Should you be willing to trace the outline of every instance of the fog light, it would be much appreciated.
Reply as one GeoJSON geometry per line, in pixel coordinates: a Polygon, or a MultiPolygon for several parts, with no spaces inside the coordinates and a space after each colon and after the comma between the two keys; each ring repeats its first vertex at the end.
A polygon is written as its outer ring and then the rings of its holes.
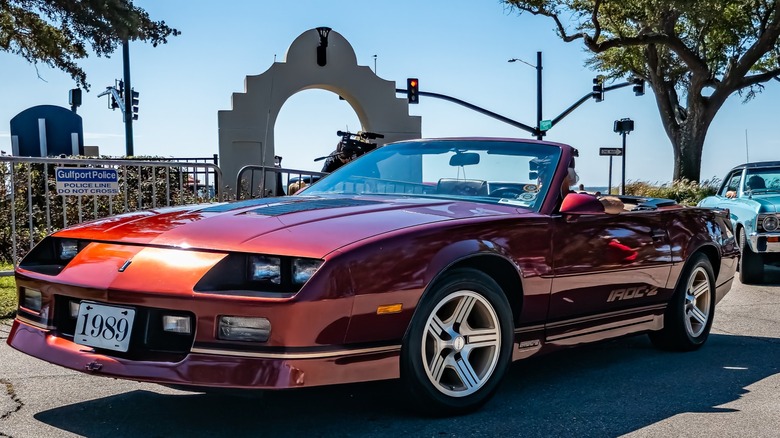
{"type": "Polygon", "coordinates": [[[26,288],[21,288],[22,294],[21,306],[29,310],[36,312],[40,312],[42,307],[42,295],[40,291],[32,289],[26,288]]]}
{"type": "Polygon", "coordinates": [[[219,319],[218,329],[219,327],[218,338],[224,340],[252,342],[263,342],[267,341],[270,335],[271,327],[270,322],[267,318],[227,316],[221,316],[219,319]]]}
{"type": "Polygon", "coordinates": [[[167,332],[187,334],[191,334],[191,321],[189,316],[185,316],[163,315],[163,330],[167,332]]]}
{"type": "Polygon", "coordinates": [[[69,301],[69,313],[71,318],[77,318],[79,312],[80,302],[78,301],[69,301]]]}

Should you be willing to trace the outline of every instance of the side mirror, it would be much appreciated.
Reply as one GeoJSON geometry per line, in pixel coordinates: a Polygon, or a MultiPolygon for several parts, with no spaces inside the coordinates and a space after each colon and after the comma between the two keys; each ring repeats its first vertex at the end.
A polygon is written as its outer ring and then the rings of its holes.
{"type": "Polygon", "coordinates": [[[595,196],[586,194],[574,193],[569,193],[564,199],[560,209],[560,213],[567,214],[581,215],[592,214],[604,214],[605,210],[603,204],[595,196]]]}

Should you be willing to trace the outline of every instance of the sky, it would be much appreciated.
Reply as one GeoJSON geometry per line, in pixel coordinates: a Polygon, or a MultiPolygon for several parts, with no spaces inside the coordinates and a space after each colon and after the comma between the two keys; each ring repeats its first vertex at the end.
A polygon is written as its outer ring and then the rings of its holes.
{"type": "MultiPolygon", "coordinates": [[[[406,78],[419,77],[420,90],[453,96],[531,126],[536,121],[536,70],[530,65],[506,62],[515,57],[535,65],[537,50],[543,53],[543,119],[553,119],[590,90],[596,73],[583,65],[588,56],[581,42],[563,43],[555,33],[551,19],[509,11],[499,0],[358,1],[348,0],[248,1],[136,0],[134,4],[183,33],[156,48],[139,42],[130,43],[131,83],[140,94],[139,120],[134,123],[134,154],[173,157],[206,157],[218,153],[217,111],[231,109],[231,94],[244,92],[244,77],[264,73],[275,60],[281,62],[294,38],[310,29],[326,25],[346,38],[354,48],[359,64],[371,67],[383,79],[395,81],[398,88],[406,88],[406,78]]],[[[626,180],[665,183],[673,178],[673,150],[661,124],[652,93],[637,98],[628,87],[607,92],[604,102],[588,101],[556,125],[544,139],[573,145],[581,151],[577,164],[581,182],[590,187],[607,185],[609,158],[599,156],[600,147],[621,147],[622,138],[612,130],[614,120],[628,117],[635,121],[635,130],[626,137],[626,180]]],[[[704,147],[701,179],[722,178],[730,168],[746,161],[780,160],[780,136],[776,135],[780,82],[770,81],[761,95],[745,105],[737,94],[729,98],[712,123],[704,147]]],[[[322,164],[312,160],[331,152],[338,140],[336,130],[360,131],[359,119],[348,103],[326,90],[306,90],[291,97],[283,106],[275,127],[276,154],[283,156],[283,167],[319,171],[322,164]]],[[[10,153],[10,118],[35,105],[68,105],[68,90],[76,86],[68,74],[40,65],[36,66],[15,55],[0,51],[0,149],[10,153]]],[[[120,111],[109,110],[106,97],[95,97],[122,76],[122,47],[109,58],[92,56],[80,62],[92,87],[77,112],[83,117],[85,145],[99,146],[101,155],[122,156],[125,152],[124,127],[120,111]]],[[[409,105],[409,114],[422,117],[422,137],[483,136],[530,138],[529,133],[452,103],[422,96],[418,105],[409,105]]],[[[614,159],[613,185],[620,181],[620,159],[614,159]]]]}

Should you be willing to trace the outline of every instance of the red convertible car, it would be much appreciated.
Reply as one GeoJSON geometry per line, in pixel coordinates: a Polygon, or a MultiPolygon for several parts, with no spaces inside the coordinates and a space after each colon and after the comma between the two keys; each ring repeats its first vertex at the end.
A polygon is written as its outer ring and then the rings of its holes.
{"type": "Polygon", "coordinates": [[[438,413],[457,414],[476,409],[492,396],[510,362],[553,350],[631,334],[648,333],[657,347],[692,351],[706,342],[718,302],[730,289],[739,254],[727,211],[679,206],[672,201],[623,197],[624,211],[609,215],[595,196],[568,192],[576,150],[563,144],[511,139],[464,138],[408,141],[386,145],[353,161],[294,196],[143,211],[80,224],[48,236],[23,259],[16,271],[20,307],[7,342],[14,348],[54,364],[96,375],[196,388],[278,389],[399,378],[419,407],[438,413]]]}

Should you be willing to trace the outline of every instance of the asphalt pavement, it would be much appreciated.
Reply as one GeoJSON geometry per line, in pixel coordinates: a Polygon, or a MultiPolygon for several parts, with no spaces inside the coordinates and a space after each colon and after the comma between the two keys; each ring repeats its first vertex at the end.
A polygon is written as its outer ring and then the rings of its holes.
{"type": "Polygon", "coordinates": [[[602,437],[780,437],[780,270],[771,270],[765,285],[742,285],[738,281],[717,308],[712,333],[705,347],[693,353],[672,353],[655,350],[645,335],[569,350],[513,364],[496,396],[477,413],[454,418],[426,418],[408,411],[395,381],[251,394],[205,394],[184,392],[156,385],[92,376],[57,367],[17,352],[5,344],[11,321],[0,322],[0,437],[215,437],[220,436],[321,437],[517,437],[521,436],[602,437]]]}

